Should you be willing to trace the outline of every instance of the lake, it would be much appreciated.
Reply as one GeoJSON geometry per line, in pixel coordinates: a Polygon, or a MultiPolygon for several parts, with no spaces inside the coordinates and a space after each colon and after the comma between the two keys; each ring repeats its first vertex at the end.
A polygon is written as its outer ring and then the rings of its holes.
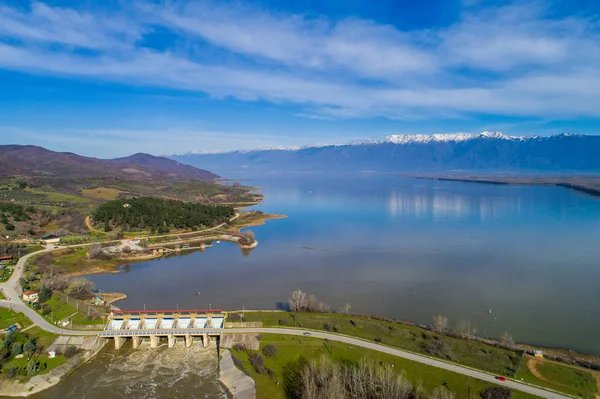
{"type": "Polygon", "coordinates": [[[434,315],[444,314],[454,325],[464,318],[475,325],[479,335],[497,337],[503,332],[509,331],[516,341],[600,353],[600,199],[563,188],[535,186],[513,186],[400,178],[393,175],[366,174],[356,175],[315,175],[305,176],[269,176],[246,180],[243,184],[260,186],[266,200],[254,209],[285,215],[289,218],[268,221],[266,225],[251,228],[259,242],[259,246],[246,256],[234,243],[220,243],[202,252],[129,265],[121,273],[90,276],[98,288],[107,291],[125,292],[129,297],[115,304],[124,309],[182,308],[273,309],[281,302],[286,302],[293,290],[300,289],[314,295],[335,310],[350,302],[351,312],[375,314],[429,325],[434,315]]]}

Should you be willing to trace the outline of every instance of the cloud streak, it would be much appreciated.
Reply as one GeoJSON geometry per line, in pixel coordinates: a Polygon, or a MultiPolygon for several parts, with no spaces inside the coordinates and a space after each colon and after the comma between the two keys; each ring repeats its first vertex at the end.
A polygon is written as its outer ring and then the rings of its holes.
{"type": "Polygon", "coordinates": [[[109,16],[75,9],[55,8],[36,2],[28,10],[0,7],[0,68],[31,72],[206,93],[216,98],[232,97],[244,101],[262,101],[297,105],[296,114],[314,118],[384,117],[394,119],[414,119],[431,117],[462,118],[475,114],[532,117],[600,117],[600,66],[599,30],[593,20],[580,17],[550,18],[542,2],[487,8],[469,7],[457,22],[448,28],[424,31],[404,31],[399,28],[357,18],[348,18],[335,21],[322,17],[276,13],[250,6],[231,4],[225,6],[205,1],[175,2],[162,6],[140,2],[109,16]],[[180,39],[166,49],[158,49],[141,42],[158,28],[167,30],[180,39]]]}

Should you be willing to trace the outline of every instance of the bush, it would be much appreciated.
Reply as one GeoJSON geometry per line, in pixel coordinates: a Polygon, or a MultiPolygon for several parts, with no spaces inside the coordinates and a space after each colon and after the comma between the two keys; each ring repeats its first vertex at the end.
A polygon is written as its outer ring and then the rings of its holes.
{"type": "Polygon", "coordinates": [[[289,324],[289,321],[286,319],[279,319],[278,323],[279,323],[280,326],[284,326],[289,324]]]}
{"type": "Polygon", "coordinates": [[[276,375],[275,371],[269,368],[265,368],[266,372],[270,379],[273,379],[276,375]]]}
{"type": "Polygon", "coordinates": [[[243,320],[240,314],[229,314],[228,317],[229,321],[234,322],[243,320]]]}
{"type": "Polygon", "coordinates": [[[275,345],[271,344],[269,344],[264,347],[262,351],[265,356],[268,357],[273,357],[277,352],[277,348],[275,345]]]}
{"type": "Polygon", "coordinates": [[[233,345],[232,349],[236,350],[237,351],[245,351],[246,349],[245,344],[241,343],[237,343],[233,345]]]}
{"type": "Polygon", "coordinates": [[[49,315],[52,311],[52,310],[49,306],[45,305],[42,305],[41,309],[41,313],[44,317],[45,316],[49,315]]]}
{"type": "Polygon", "coordinates": [[[236,367],[247,375],[250,375],[248,371],[245,367],[244,363],[237,357],[233,354],[231,354],[232,360],[234,364],[236,367]]]}
{"type": "Polygon", "coordinates": [[[491,386],[479,392],[482,399],[508,399],[512,398],[512,391],[506,388],[497,386],[491,386]]]}
{"type": "Polygon", "coordinates": [[[266,371],[264,367],[264,359],[260,354],[256,353],[251,353],[249,357],[249,361],[252,366],[257,373],[260,374],[264,374],[266,371]]]}
{"type": "Polygon", "coordinates": [[[7,368],[6,373],[10,378],[14,378],[17,374],[18,371],[16,367],[12,366],[7,368]]]}
{"type": "Polygon", "coordinates": [[[64,352],[64,356],[67,358],[71,358],[75,356],[79,351],[79,350],[77,347],[73,346],[68,346],[64,352]]]}

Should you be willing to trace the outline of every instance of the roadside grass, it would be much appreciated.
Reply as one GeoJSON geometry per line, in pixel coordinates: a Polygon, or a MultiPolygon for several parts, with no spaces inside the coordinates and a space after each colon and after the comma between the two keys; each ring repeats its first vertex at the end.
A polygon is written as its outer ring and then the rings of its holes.
{"type": "MultiPolygon", "coordinates": [[[[72,324],[77,325],[100,325],[105,323],[105,320],[101,318],[88,318],[87,315],[77,308],[77,306],[71,303],[67,303],[65,299],[57,295],[53,295],[52,298],[45,302],[44,305],[50,306],[51,313],[43,317],[47,320],[52,323],[59,321],[63,321],[72,316],[71,319],[72,324]]],[[[39,312],[39,308],[35,309],[40,313],[39,312]]]]}
{"type": "Polygon", "coordinates": [[[0,299],[5,300],[3,299],[7,299],[6,298],[3,292],[0,290],[0,299]]]}
{"type": "Polygon", "coordinates": [[[117,198],[122,191],[112,188],[102,187],[91,189],[85,189],[81,190],[82,195],[87,198],[103,200],[113,200],[117,198]]]}
{"type": "MultiPolygon", "coordinates": [[[[236,351],[231,349],[232,354],[242,360],[251,377],[256,381],[257,399],[286,398],[285,389],[284,374],[287,367],[291,366],[302,357],[309,361],[327,357],[337,361],[359,362],[363,359],[380,364],[394,365],[394,370],[399,373],[403,373],[413,386],[420,386],[423,392],[431,394],[435,388],[445,385],[459,398],[466,398],[470,389],[471,397],[477,397],[478,393],[491,384],[469,377],[416,362],[371,350],[337,342],[333,342],[311,337],[299,337],[274,334],[262,334],[260,342],[261,348],[268,344],[274,344],[277,348],[277,353],[272,357],[264,357],[265,367],[272,369],[275,373],[273,380],[266,374],[258,375],[251,365],[248,356],[254,351],[236,351]]],[[[515,390],[513,394],[513,399],[526,399],[535,397],[515,390]]]]}
{"type": "Polygon", "coordinates": [[[519,371],[516,376],[516,380],[520,380],[586,399],[595,399],[598,392],[598,388],[597,383],[593,375],[582,369],[556,363],[545,360],[538,359],[534,359],[530,356],[525,356],[519,371]],[[534,360],[537,364],[536,368],[544,379],[539,378],[531,372],[527,364],[528,360],[534,360]]]}
{"type": "Polygon", "coordinates": [[[3,282],[7,281],[12,275],[14,270],[13,268],[3,268],[5,269],[0,269],[0,281],[3,282]]]}
{"type": "Polygon", "coordinates": [[[25,332],[28,336],[35,340],[38,347],[46,349],[54,342],[59,335],[46,331],[37,326],[35,326],[25,332]]]}
{"type": "Polygon", "coordinates": [[[25,328],[33,323],[22,313],[18,313],[10,309],[0,308],[0,329],[4,329],[18,322],[21,326],[21,328],[25,328]]]}
{"type": "Polygon", "coordinates": [[[341,314],[319,313],[261,312],[245,312],[244,321],[262,321],[264,327],[295,327],[326,331],[348,335],[415,352],[498,374],[513,377],[516,372],[521,360],[521,355],[516,352],[473,341],[465,340],[446,336],[412,326],[386,321],[371,319],[364,317],[341,314]]]}

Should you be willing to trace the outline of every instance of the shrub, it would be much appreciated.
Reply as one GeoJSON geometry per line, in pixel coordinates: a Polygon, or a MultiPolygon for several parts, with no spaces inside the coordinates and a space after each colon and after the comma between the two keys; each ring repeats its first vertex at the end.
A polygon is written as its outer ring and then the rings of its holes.
{"type": "Polygon", "coordinates": [[[252,366],[257,373],[260,374],[264,374],[265,372],[264,363],[264,359],[260,354],[256,353],[251,353],[249,357],[249,361],[252,366]]]}
{"type": "Polygon", "coordinates": [[[229,321],[235,322],[236,321],[241,321],[242,319],[241,315],[239,314],[229,314],[228,317],[229,321]]]}
{"type": "Polygon", "coordinates": [[[277,348],[275,345],[271,344],[269,344],[264,347],[262,351],[265,356],[269,357],[273,357],[277,352],[277,348]]]}
{"type": "Polygon", "coordinates": [[[244,363],[236,356],[233,354],[231,354],[232,360],[235,366],[243,372],[248,375],[250,375],[246,368],[245,367],[244,363]]]}
{"type": "Polygon", "coordinates": [[[278,325],[284,326],[289,324],[289,321],[286,319],[279,319],[278,323],[280,324],[278,325]]]}
{"type": "Polygon", "coordinates": [[[275,371],[269,368],[264,369],[266,370],[267,374],[271,380],[272,379],[276,376],[276,373],[274,372],[275,371]]]}
{"type": "Polygon", "coordinates": [[[508,399],[512,398],[512,391],[506,388],[497,386],[491,386],[479,392],[482,399],[508,399]]]}
{"type": "Polygon", "coordinates": [[[323,328],[326,331],[331,331],[331,327],[328,323],[324,323],[323,328]]]}
{"type": "Polygon", "coordinates": [[[241,343],[237,343],[233,345],[232,349],[236,350],[237,351],[245,351],[246,349],[245,344],[241,343]]]}
{"type": "Polygon", "coordinates": [[[12,366],[7,368],[6,373],[10,378],[14,378],[17,374],[18,371],[16,367],[12,366]]]}

